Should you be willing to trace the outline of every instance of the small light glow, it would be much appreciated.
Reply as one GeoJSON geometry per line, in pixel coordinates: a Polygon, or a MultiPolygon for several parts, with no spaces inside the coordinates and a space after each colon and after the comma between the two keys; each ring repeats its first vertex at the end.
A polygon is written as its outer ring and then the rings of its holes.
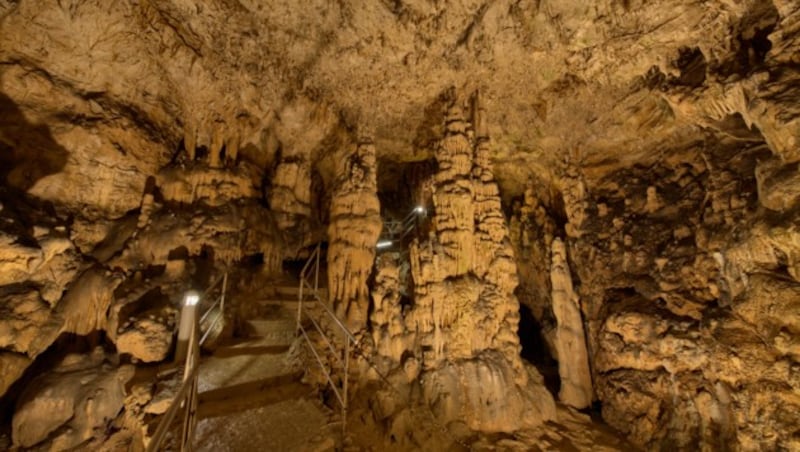
{"type": "Polygon", "coordinates": [[[416,206],[414,210],[418,213],[423,213],[425,212],[425,208],[422,206],[416,206]]]}
{"type": "Polygon", "coordinates": [[[377,248],[383,248],[391,246],[393,242],[390,240],[386,240],[382,241],[379,241],[376,245],[377,248]]]}
{"type": "Polygon", "coordinates": [[[188,292],[185,296],[184,303],[188,306],[193,306],[198,304],[200,296],[195,292],[188,292]]]}

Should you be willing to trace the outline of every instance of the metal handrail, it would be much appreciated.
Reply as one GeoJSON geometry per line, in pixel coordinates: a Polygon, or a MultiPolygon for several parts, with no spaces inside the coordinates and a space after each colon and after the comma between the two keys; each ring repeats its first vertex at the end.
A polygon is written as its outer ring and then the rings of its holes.
{"type": "Polygon", "coordinates": [[[424,208],[420,206],[413,209],[401,220],[390,220],[384,221],[381,236],[381,240],[389,240],[393,242],[396,240],[403,240],[416,229],[418,218],[427,214],[424,208]]]}
{"type": "Polygon", "coordinates": [[[348,398],[349,355],[356,346],[358,342],[355,337],[321,297],[319,293],[319,279],[321,244],[318,244],[301,271],[298,295],[297,330],[301,333],[324,374],[342,409],[342,434],[346,435],[346,426],[348,398]],[[317,322],[312,317],[309,313],[304,311],[304,291],[307,286],[309,293],[318,301],[317,305],[322,306],[324,311],[334,322],[343,333],[344,345],[341,359],[336,351],[332,341],[317,322]],[[302,316],[304,312],[322,337],[336,359],[343,366],[342,387],[338,388],[330,372],[326,369],[325,365],[302,324],[302,316]],[[314,285],[308,279],[312,270],[314,274],[314,285]]]}
{"type": "MultiPolygon", "coordinates": [[[[158,450],[166,437],[169,427],[178,411],[183,405],[189,394],[192,385],[187,383],[196,378],[199,370],[199,363],[195,362],[191,367],[187,365],[184,372],[184,379],[175,397],[160,422],[153,436],[148,444],[147,452],[154,452],[158,450]]],[[[196,334],[190,335],[190,350],[197,348],[196,344],[197,342],[196,334]]],[[[187,359],[187,364],[194,354],[194,352],[190,351],[187,359]]]]}
{"type": "MultiPolygon", "coordinates": [[[[301,281],[301,284],[304,283],[312,290],[311,295],[316,299],[326,312],[339,327],[344,333],[351,341],[356,342],[356,338],[338,317],[324,301],[319,295],[318,288],[316,289],[312,288],[310,284],[306,281],[301,281]]],[[[302,300],[299,302],[302,303],[302,300]]]]}
{"type": "Polygon", "coordinates": [[[198,339],[200,330],[199,323],[195,321],[190,334],[188,350],[182,383],[175,397],[159,423],[146,449],[147,452],[155,452],[159,450],[179,409],[185,407],[185,412],[182,430],[180,451],[192,450],[191,442],[196,424],[196,417],[199,373],[200,347],[204,344],[210,333],[223,317],[224,311],[225,294],[227,289],[227,271],[204,292],[204,296],[209,294],[221,280],[222,282],[222,292],[220,296],[204,314],[201,318],[201,322],[205,320],[213,309],[219,304],[220,310],[202,337],[198,339]]]}
{"type": "Polygon", "coordinates": [[[228,280],[227,279],[227,272],[224,273],[224,274],[218,277],[217,278],[203,293],[204,297],[210,294],[216,287],[220,282],[228,280]]]}
{"type": "MultiPolygon", "coordinates": [[[[219,298],[209,307],[200,319],[200,323],[202,324],[210,314],[217,305],[221,306],[220,312],[224,311],[225,294],[227,287],[227,272],[225,272],[224,275],[219,278],[213,283],[211,287],[204,292],[204,296],[208,295],[215,286],[222,280],[222,292],[219,298]]],[[[213,325],[217,322],[216,317],[213,325]]]]}
{"type": "Polygon", "coordinates": [[[306,317],[310,320],[312,324],[319,333],[333,355],[342,366],[343,363],[337,353],[337,351],[334,346],[331,342],[326,336],[324,331],[314,318],[306,313],[306,317]]]}

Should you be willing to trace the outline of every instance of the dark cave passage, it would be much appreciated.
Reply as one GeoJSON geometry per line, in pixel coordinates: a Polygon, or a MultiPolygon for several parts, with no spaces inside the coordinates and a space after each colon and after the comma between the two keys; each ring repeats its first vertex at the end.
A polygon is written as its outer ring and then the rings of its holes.
{"type": "Polygon", "coordinates": [[[521,354],[522,358],[535,366],[539,372],[543,375],[547,389],[556,397],[560,387],[560,381],[558,369],[558,363],[552,356],[549,350],[548,345],[542,335],[541,326],[536,320],[527,306],[520,304],[520,319],[518,333],[522,349],[521,354]]]}

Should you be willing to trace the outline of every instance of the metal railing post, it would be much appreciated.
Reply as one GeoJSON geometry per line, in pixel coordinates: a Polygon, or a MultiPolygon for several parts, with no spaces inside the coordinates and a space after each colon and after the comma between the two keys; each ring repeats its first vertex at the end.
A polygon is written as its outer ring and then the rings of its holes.
{"type": "Polygon", "coordinates": [[[298,304],[296,324],[296,331],[299,335],[299,331],[302,327],[301,326],[302,305],[303,301],[304,277],[301,272],[299,291],[298,292],[298,304]]]}
{"type": "Polygon", "coordinates": [[[228,274],[226,270],[223,277],[222,290],[221,296],[220,307],[221,312],[224,312],[225,298],[227,286],[228,276],[228,274]]]}
{"type": "Polygon", "coordinates": [[[319,287],[319,274],[320,264],[321,244],[318,244],[316,250],[315,278],[314,290],[317,291],[319,287]]]}
{"type": "Polygon", "coordinates": [[[195,416],[197,401],[197,372],[194,372],[195,367],[199,365],[199,345],[197,335],[199,329],[196,324],[192,333],[189,352],[184,373],[183,385],[190,385],[188,393],[184,397],[183,401],[185,410],[182,431],[180,450],[192,452],[192,440],[195,422],[195,416]]]}
{"type": "Polygon", "coordinates": [[[344,365],[343,388],[342,420],[342,427],[343,441],[346,434],[346,428],[348,405],[348,390],[349,370],[350,340],[345,331],[343,332],[345,345],[344,350],[344,365]]]}
{"type": "Polygon", "coordinates": [[[303,337],[310,351],[320,367],[341,406],[342,412],[342,435],[346,436],[348,405],[348,393],[350,357],[351,352],[357,340],[321,297],[319,293],[319,280],[321,253],[321,244],[318,244],[315,250],[309,257],[300,274],[300,284],[298,294],[297,330],[298,335],[303,337]],[[326,367],[325,362],[317,351],[302,323],[304,295],[307,289],[321,308],[323,315],[327,315],[333,322],[334,328],[339,328],[342,332],[344,342],[341,356],[334,346],[336,331],[325,331],[314,319],[310,314],[306,313],[311,323],[316,329],[338,363],[342,366],[343,374],[340,381],[336,382],[333,374],[334,366],[330,366],[330,373],[326,367]],[[314,274],[313,286],[310,280],[312,270],[314,274]]]}
{"type": "MultiPolygon", "coordinates": [[[[215,281],[203,294],[202,298],[210,294],[217,285],[222,281],[222,294],[202,316],[199,321],[194,311],[191,317],[186,319],[186,327],[188,331],[188,346],[185,355],[183,378],[179,389],[168,409],[164,414],[146,448],[146,452],[155,452],[160,450],[175,417],[180,409],[184,409],[183,424],[181,428],[180,445],[180,451],[193,451],[193,438],[197,422],[197,413],[199,380],[200,348],[218,323],[224,316],[224,305],[228,274],[226,272],[223,276],[215,281]],[[207,331],[200,337],[201,333],[200,326],[212,313],[219,304],[219,310],[210,323],[207,331]]],[[[192,304],[193,309],[198,308],[199,299],[192,304]]]]}

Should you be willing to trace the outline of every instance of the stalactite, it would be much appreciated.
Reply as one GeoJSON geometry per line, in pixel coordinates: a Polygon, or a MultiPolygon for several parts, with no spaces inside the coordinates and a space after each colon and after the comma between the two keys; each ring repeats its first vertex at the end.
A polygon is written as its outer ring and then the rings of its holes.
{"type": "Polygon", "coordinates": [[[212,168],[218,168],[222,167],[222,160],[221,155],[224,144],[224,123],[220,122],[216,122],[212,128],[212,133],[211,142],[208,155],[208,165],[212,168]]]}

